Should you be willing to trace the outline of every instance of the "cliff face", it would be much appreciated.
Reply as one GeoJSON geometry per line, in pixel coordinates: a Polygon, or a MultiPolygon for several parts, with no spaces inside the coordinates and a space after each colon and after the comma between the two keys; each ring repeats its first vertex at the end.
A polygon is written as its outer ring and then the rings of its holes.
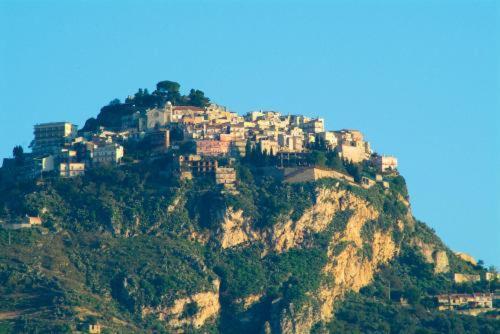
{"type": "Polygon", "coordinates": [[[328,188],[319,187],[316,191],[316,199],[314,204],[304,212],[298,220],[286,219],[269,228],[260,231],[252,229],[249,219],[244,217],[241,210],[236,212],[231,207],[227,210],[219,234],[219,239],[223,248],[232,247],[255,241],[263,242],[269,251],[279,253],[285,252],[291,249],[305,247],[304,243],[312,234],[324,232],[330,227],[335,231],[329,238],[327,250],[327,261],[321,272],[322,280],[318,291],[310,291],[311,299],[306,303],[298,307],[292,304],[285,307],[273,328],[280,333],[306,333],[319,321],[328,322],[333,316],[335,303],[348,291],[357,291],[370,283],[379,266],[392,258],[398,251],[398,246],[392,237],[392,229],[398,229],[401,233],[404,227],[403,221],[398,221],[385,230],[374,229],[371,240],[363,240],[361,232],[366,223],[376,221],[380,213],[369,202],[346,190],[334,187],[328,188]],[[345,226],[335,226],[335,215],[344,212],[350,214],[345,226]]]}
{"type": "MultiPolygon", "coordinates": [[[[463,272],[473,272],[471,265],[460,262],[428,227],[413,219],[403,183],[391,181],[389,190],[377,184],[368,189],[334,179],[290,185],[268,176],[255,174],[256,180],[238,183],[236,192],[228,193],[206,180],[194,180],[167,188],[156,186],[157,179],[141,191],[140,173],[129,180],[127,189],[114,172],[94,184],[92,179],[65,180],[53,187],[46,181],[49,190],[16,197],[16,201],[36,211],[47,206],[50,210],[42,217],[54,227],[44,233],[7,235],[0,230],[0,242],[7,251],[0,265],[0,279],[29,276],[29,280],[2,281],[7,287],[0,290],[13,301],[21,294],[32,292],[30,282],[39,280],[54,296],[78,288],[77,293],[67,293],[68,299],[53,299],[60,302],[59,307],[86,309],[118,332],[145,332],[159,326],[170,332],[271,333],[308,333],[312,329],[336,324],[352,294],[373,283],[355,298],[400,304],[381,291],[390,270],[401,275],[412,275],[396,282],[394,298],[426,287],[439,274],[438,290],[426,291],[426,296],[443,291],[448,276],[442,274],[460,267],[463,272]],[[68,264],[74,269],[70,279],[55,282],[62,273],[56,269],[68,264]],[[425,272],[425,285],[417,286],[419,272],[425,272]],[[42,281],[37,273],[41,263],[47,276],[42,281]],[[33,245],[40,245],[46,251],[33,255],[33,245]],[[97,206],[104,199],[108,198],[106,205],[97,206]],[[89,200],[82,204],[82,196],[89,200]],[[71,300],[76,295],[85,297],[71,300]],[[376,275],[382,269],[384,275],[376,275]]],[[[74,324],[74,319],[62,319],[67,323],[74,324]]],[[[16,309],[12,301],[7,310],[16,309]]]]}
{"type": "Polygon", "coordinates": [[[217,280],[213,282],[213,291],[205,291],[196,293],[187,297],[176,299],[171,306],[165,307],[144,307],[142,310],[142,316],[145,317],[149,315],[153,315],[161,321],[165,321],[168,327],[182,333],[185,327],[192,327],[196,329],[202,327],[207,321],[214,320],[218,315],[220,310],[219,293],[220,281],[217,280]]]}

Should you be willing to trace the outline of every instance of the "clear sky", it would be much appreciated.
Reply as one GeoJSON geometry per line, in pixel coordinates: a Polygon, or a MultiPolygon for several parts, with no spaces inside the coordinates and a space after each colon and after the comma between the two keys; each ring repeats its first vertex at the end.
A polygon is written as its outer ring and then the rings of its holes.
{"type": "Polygon", "coordinates": [[[96,115],[101,107],[117,96],[122,99],[141,87],[153,90],[156,82],[167,79],[180,82],[183,89],[199,88],[215,101],[241,113],[260,108],[324,117],[330,129],[351,128],[360,129],[378,152],[399,157],[400,170],[407,180],[415,216],[432,226],[452,249],[468,252],[489,264],[500,265],[500,54],[499,46],[500,12],[499,1],[251,1],[42,1],[0,0],[0,157],[10,156],[13,145],[28,146],[32,137],[32,124],[40,122],[67,120],[82,126],[87,118],[96,115]]]}

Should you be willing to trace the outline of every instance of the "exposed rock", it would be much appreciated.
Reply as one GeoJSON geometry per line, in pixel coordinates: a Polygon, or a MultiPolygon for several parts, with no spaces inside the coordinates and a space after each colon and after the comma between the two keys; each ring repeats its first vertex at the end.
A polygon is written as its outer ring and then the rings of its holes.
{"type": "Polygon", "coordinates": [[[219,291],[220,281],[216,280],[214,282],[214,291],[199,292],[193,295],[175,300],[172,306],[168,307],[150,308],[145,307],[142,311],[143,317],[149,314],[156,314],[159,320],[162,320],[166,322],[168,327],[177,330],[177,332],[182,332],[181,329],[186,326],[192,326],[195,328],[199,328],[211,319],[213,319],[218,315],[220,310],[219,295],[219,291]],[[187,314],[186,309],[189,304],[195,305],[194,310],[194,314],[187,314]]]}
{"type": "Polygon", "coordinates": [[[466,253],[462,252],[455,252],[455,255],[459,257],[461,259],[465,261],[470,263],[475,266],[476,264],[477,266],[477,261],[470,255],[466,253]]]}
{"type": "Polygon", "coordinates": [[[264,293],[257,293],[259,294],[254,294],[235,300],[236,303],[241,304],[244,310],[246,310],[256,303],[262,298],[263,294],[264,293]]]}
{"type": "MultiPolygon", "coordinates": [[[[323,270],[326,278],[318,291],[314,294],[318,303],[307,304],[299,310],[295,310],[293,305],[282,311],[279,326],[280,333],[308,333],[314,324],[320,321],[326,322],[332,319],[334,312],[334,304],[348,291],[358,291],[371,282],[379,266],[388,261],[398,252],[398,247],[394,242],[390,231],[383,232],[379,231],[375,232],[371,241],[371,256],[365,256],[362,251],[364,242],[360,234],[361,229],[367,221],[376,220],[379,214],[368,202],[350,193],[333,189],[319,189],[316,204],[301,217],[294,225],[290,222],[274,228],[275,251],[281,251],[299,245],[308,231],[318,232],[324,230],[332,221],[336,212],[348,209],[353,212],[347,223],[346,227],[343,231],[334,233],[328,249],[328,262],[323,270]],[[338,254],[334,254],[333,248],[341,242],[348,246],[338,254]]],[[[396,224],[394,228],[402,228],[396,224]]]]}
{"type": "Polygon", "coordinates": [[[449,271],[450,270],[448,257],[445,251],[444,250],[440,250],[435,252],[434,251],[433,258],[435,267],[434,268],[434,272],[437,273],[445,273],[449,271]]]}
{"type": "Polygon", "coordinates": [[[420,251],[424,258],[426,262],[434,264],[434,271],[436,274],[441,273],[445,273],[449,271],[449,260],[447,255],[445,251],[437,248],[439,247],[433,244],[426,243],[416,237],[415,239],[411,240],[411,243],[415,245],[420,251]]]}
{"type": "Polygon", "coordinates": [[[225,213],[219,234],[219,240],[222,248],[228,248],[232,247],[260,238],[259,234],[251,229],[250,221],[244,217],[242,210],[235,211],[231,208],[228,208],[225,213]]]}
{"type": "Polygon", "coordinates": [[[313,232],[322,232],[331,223],[336,213],[342,210],[356,207],[356,203],[361,200],[352,194],[344,190],[339,190],[335,188],[319,188],[317,191],[315,204],[310,208],[306,210],[302,216],[296,222],[289,220],[282,223],[277,223],[273,228],[270,234],[271,247],[278,252],[282,252],[301,244],[307,234],[313,232]]]}

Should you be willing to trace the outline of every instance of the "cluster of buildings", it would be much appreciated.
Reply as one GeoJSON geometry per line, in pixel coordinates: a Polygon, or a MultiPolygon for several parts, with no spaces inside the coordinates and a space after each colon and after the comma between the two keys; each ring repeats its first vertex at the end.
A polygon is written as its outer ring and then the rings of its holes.
{"type": "MultiPolygon", "coordinates": [[[[210,169],[213,173],[218,167],[215,159],[220,157],[245,156],[249,147],[270,155],[305,155],[312,147],[319,147],[331,150],[336,149],[342,158],[356,163],[371,160],[380,172],[394,171],[397,167],[397,159],[393,157],[379,156],[372,152],[369,142],[365,141],[361,132],[356,130],[326,131],[323,118],[311,118],[300,115],[286,115],[273,111],[253,111],[241,116],[225,107],[213,104],[203,108],[192,106],[175,106],[168,102],[163,106],[122,116],[113,128],[100,128],[93,131],[80,130],[73,124],[65,122],[38,124],[34,126],[34,139],[31,146],[32,153],[24,154],[22,166],[14,159],[4,159],[3,170],[17,168],[25,178],[35,178],[50,172],[63,177],[70,177],[84,174],[87,169],[93,166],[107,164],[119,164],[124,156],[124,142],[129,141],[143,142],[149,150],[160,154],[172,149],[178,148],[181,142],[195,141],[196,155],[179,157],[179,168],[181,176],[188,177],[202,169],[210,169]]],[[[231,175],[221,170],[219,175],[231,175]]]]}
{"type": "Polygon", "coordinates": [[[76,125],[66,122],[54,122],[50,123],[38,124],[34,126],[34,138],[31,144],[32,152],[23,154],[22,159],[4,159],[2,169],[7,173],[16,171],[23,178],[37,178],[46,173],[56,174],[62,177],[71,177],[85,174],[86,169],[92,166],[108,164],[119,164],[124,155],[124,147],[118,143],[125,138],[120,138],[120,134],[110,131],[101,131],[97,133],[91,133],[83,134],[78,132],[76,125]]]}
{"type": "Polygon", "coordinates": [[[495,295],[492,293],[474,293],[472,294],[442,294],[436,296],[437,301],[439,310],[448,310],[465,309],[484,308],[493,309],[493,300],[495,299],[495,295]]]}

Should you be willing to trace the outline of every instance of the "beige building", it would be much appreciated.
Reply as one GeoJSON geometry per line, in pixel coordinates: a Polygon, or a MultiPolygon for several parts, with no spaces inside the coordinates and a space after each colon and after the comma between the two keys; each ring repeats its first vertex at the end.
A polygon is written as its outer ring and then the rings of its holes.
{"type": "Polygon", "coordinates": [[[277,143],[276,141],[269,139],[262,139],[261,141],[260,139],[260,144],[261,152],[267,152],[267,154],[271,154],[275,155],[278,153],[279,149],[278,141],[277,143]]]}
{"type": "Polygon", "coordinates": [[[101,332],[101,325],[99,324],[89,324],[88,327],[88,333],[91,334],[100,334],[101,332]]]}
{"type": "Polygon", "coordinates": [[[438,302],[438,310],[453,310],[459,308],[493,308],[493,293],[475,293],[473,294],[449,294],[437,295],[436,298],[438,302]]]}
{"type": "Polygon", "coordinates": [[[327,131],[319,133],[316,135],[322,140],[323,140],[328,148],[332,149],[337,146],[338,140],[337,142],[337,137],[336,137],[334,132],[332,131],[327,131]]]}
{"type": "Polygon", "coordinates": [[[67,122],[54,122],[52,123],[48,123],[38,124],[34,126],[34,139],[31,145],[33,153],[37,155],[44,154],[51,154],[55,153],[59,150],[66,144],[70,143],[72,139],[76,136],[77,128],[74,124],[67,122]]]}
{"type": "Polygon", "coordinates": [[[487,272],[486,274],[485,272],[485,280],[488,281],[500,280],[500,273],[491,272],[487,272]]]}
{"type": "Polygon", "coordinates": [[[359,163],[363,161],[368,159],[370,155],[370,151],[369,147],[366,142],[352,142],[350,143],[343,143],[337,146],[339,154],[342,158],[355,163],[359,163]]]}
{"type": "Polygon", "coordinates": [[[189,172],[196,175],[210,174],[215,172],[215,171],[218,166],[218,162],[216,159],[209,157],[203,157],[199,155],[188,155],[186,156],[179,156],[178,161],[179,169],[181,173],[185,172],[189,172]]]}
{"type": "Polygon", "coordinates": [[[229,185],[233,185],[236,181],[236,171],[234,168],[230,167],[217,167],[215,170],[215,180],[217,184],[221,184],[226,186],[229,185]]]}
{"type": "Polygon", "coordinates": [[[337,148],[339,153],[341,157],[352,162],[357,163],[361,162],[370,158],[371,153],[371,149],[369,143],[363,140],[363,136],[361,132],[357,130],[347,130],[342,130],[333,132],[337,140],[338,145],[337,148]]]}
{"type": "Polygon", "coordinates": [[[307,121],[305,119],[305,121],[301,126],[302,129],[307,133],[312,133],[317,134],[321,133],[325,131],[324,123],[324,119],[320,118],[316,118],[318,119],[311,119],[307,121]]]}
{"type": "Polygon", "coordinates": [[[374,155],[372,158],[372,162],[379,172],[384,172],[393,171],[397,170],[398,165],[398,161],[396,157],[390,156],[386,156],[374,155]]]}
{"type": "Polygon", "coordinates": [[[59,166],[59,175],[62,177],[72,177],[82,175],[85,173],[85,164],[83,163],[74,163],[70,162],[68,163],[61,163],[59,166]]]}
{"type": "Polygon", "coordinates": [[[197,140],[196,143],[196,152],[198,155],[211,156],[218,156],[225,155],[229,153],[230,146],[230,142],[217,140],[197,140]]]}

